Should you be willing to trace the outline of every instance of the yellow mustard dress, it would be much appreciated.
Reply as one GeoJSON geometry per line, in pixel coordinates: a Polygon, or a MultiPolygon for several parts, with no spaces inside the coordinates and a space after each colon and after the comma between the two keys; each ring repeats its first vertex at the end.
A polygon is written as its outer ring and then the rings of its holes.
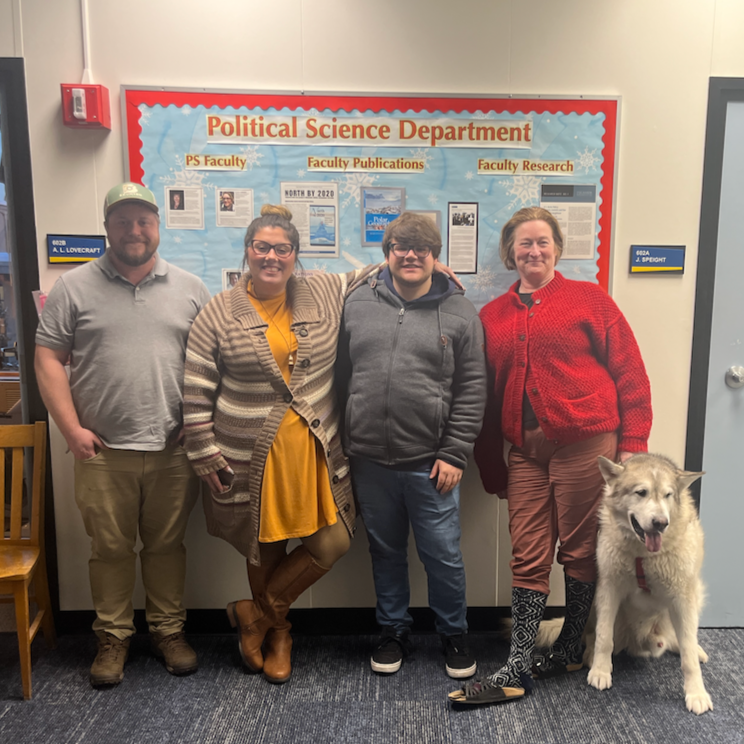
{"type": "MultiPolygon", "coordinates": [[[[331,488],[327,465],[318,441],[311,432],[307,424],[293,409],[289,407],[279,427],[266,461],[262,482],[260,514],[259,542],[267,543],[312,535],[321,528],[337,522],[337,509],[331,488]]],[[[260,316],[268,325],[266,337],[275,360],[285,380],[288,384],[297,353],[297,340],[291,330],[292,313],[286,302],[286,292],[274,298],[260,300],[251,294],[249,285],[249,299],[260,316]]]]}

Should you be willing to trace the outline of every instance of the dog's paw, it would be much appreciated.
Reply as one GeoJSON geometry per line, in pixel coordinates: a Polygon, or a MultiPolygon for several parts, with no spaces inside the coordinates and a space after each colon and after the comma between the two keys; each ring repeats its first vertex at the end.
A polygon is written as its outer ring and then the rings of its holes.
{"type": "Polygon", "coordinates": [[[608,671],[601,671],[594,667],[589,672],[587,678],[588,684],[599,690],[603,690],[611,688],[612,684],[612,673],[608,671]]]}
{"type": "Polygon", "coordinates": [[[707,654],[703,649],[702,647],[698,645],[698,657],[700,662],[703,663],[707,663],[709,658],[707,654]]]}
{"type": "Polygon", "coordinates": [[[705,691],[697,693],[690,693],[686,695],[685,700],[687,709],[697,715],[700,715],[714,708],[712,702],[710,695],[705,691]]]}

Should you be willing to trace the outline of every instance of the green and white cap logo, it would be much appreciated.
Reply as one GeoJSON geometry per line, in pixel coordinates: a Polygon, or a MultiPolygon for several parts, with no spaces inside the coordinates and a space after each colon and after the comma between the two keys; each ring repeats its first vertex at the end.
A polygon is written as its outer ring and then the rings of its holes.
{"type": "Polygon", "coordinates": [[[109,190],[104,201],[104,218],[107,218],[112,209],[116,206],[122,203],[131,201],[141,203],[151,209],[157,214],[159,211],[154,194],[148,189],[136,183],[127,182],[118,185],[109,190]]]}

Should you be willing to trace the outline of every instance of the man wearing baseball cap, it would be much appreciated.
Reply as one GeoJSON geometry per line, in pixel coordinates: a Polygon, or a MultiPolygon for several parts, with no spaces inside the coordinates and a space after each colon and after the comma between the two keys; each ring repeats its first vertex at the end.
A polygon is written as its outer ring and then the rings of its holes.
{"type": "Polygon", "coordinates": [[[88,568],[96,617],[93,627],[100,645],[89,675],[92,686],[117,685],[122,679],[131,636],[135,633],[132,599],[136,568],[135,545],[138,533],[143,545],[139,554],[146,597],[146,614],[154,653],[164,659],[167,670],[176,675],[196,671],[199,661],[182,633],[186,614],[182,600],[185,576],[185,551],[183,540],[189,515],[200,490],[180,442],[182,425],[182,387],[186,341],[194,318],[211,297],[201,279],[164,261],[157,253],[159,242],[159,213],[154,193],[140,185],[125,182],[109,190],[104,202],[104,224],[110,245],[103,257],[61,275],[48,295],[37,333],[35,367],[43,399],[75,458],[75,496],[93,546],[88,568]],[[69,359],[69,379],[64,367],[69,359]]]}

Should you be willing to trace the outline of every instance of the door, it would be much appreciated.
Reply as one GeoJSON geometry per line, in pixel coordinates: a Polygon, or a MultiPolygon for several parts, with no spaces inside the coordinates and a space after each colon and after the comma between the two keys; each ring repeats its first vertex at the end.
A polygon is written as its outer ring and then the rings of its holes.
{"type": "Polygon", "coordinates": [[[708,591],[708,601],[700,621],[703,627],[744,626],[744,592],[740,566],[744,536],[744,481],[741,464],[744,454],[744,386],[738,387],[735,374],[726,380],[728,371],[744,365],[744,80],[713,78],[710,87],[698,267],[686,463],[687,469],[707,471],[696,490],[706,541],[703,575],[708,591]]]}
{"type": "MultiPolygon", "coordinates": [[[[24,62],[21,58],[0,58],[0,178],[2,185],[0,220],[2,235],[0,242],[0,423],[28,423],[47,419],[47,413],[40,395],[33,370],[34,339],[38,318],[32,292],[39,289],[39,276],[28,124],[24,62]]],[[[45,502],[45,540],[50,586],[54,608],[58,607],[56,545],[51,484],[51,469],[48,460],[45,502]]]]}

